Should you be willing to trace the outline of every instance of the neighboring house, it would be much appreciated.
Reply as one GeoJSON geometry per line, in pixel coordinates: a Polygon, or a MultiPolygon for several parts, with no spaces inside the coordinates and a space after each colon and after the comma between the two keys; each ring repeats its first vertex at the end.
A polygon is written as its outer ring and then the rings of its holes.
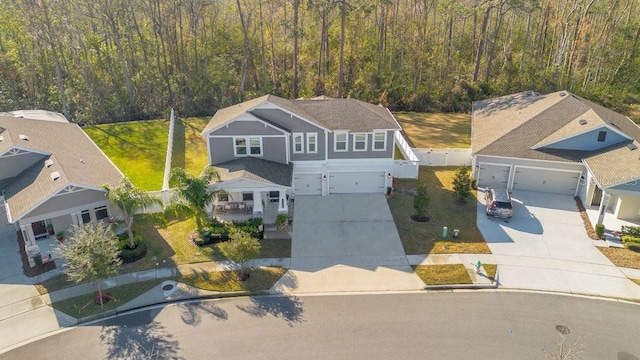
{"type": "Polygon", "coordinates": [[[640,152],[638,148],[640,137],[640,128],[627,117],[566,91],[543,95],[530,91],[472,103],[472,151],[474,158],[474,174],[479,187],[494,187],[529,190],[579,196],[585,206],[599,206],[599,224],[607,213],[624,220],[640,220],[640,152]]]}
{"type": "Polygon", "coordinates": [[[417,178],[418,161],[400,134],[401,127],[387,108],[353,99],[337,99],[326,97],[290,100],[271,95],[267,95],[219,110],[212,118],[202,133],[207,142],[210,165],[215,167],[221,175],[221,182],[215,185],[226,190],[231,197],[221,200],[244,202],[253,207],[254,215],[263,212],[263,202],[271,200],[279,202],[278,212],[288,211],[287,198],[291,196],[312,195],[325,195],[335,193],[384,193],[392,185],[393,177],[406,177],[417,178]],[[394,150],[398,144],[408,161],[394,161],[394,150]]]}
{"type": "Polygon", "coordinates": [[[47,236],[47,226],[52,225],[55,232],[64,231],[72,224],[80,224],[97,221],[107,221],[112,216],[119,213],[109,202],[104,191],[100,186],[104,184],[118,185],[123,175],[77,124],[70,123],[60,114],[41,111],[19,111],[8,113],[0,113],[0,184],[2,207],[0,211],[0,230],[11,228],[21,231],[27,248],[36,246],[36,239],[47,236]]]}

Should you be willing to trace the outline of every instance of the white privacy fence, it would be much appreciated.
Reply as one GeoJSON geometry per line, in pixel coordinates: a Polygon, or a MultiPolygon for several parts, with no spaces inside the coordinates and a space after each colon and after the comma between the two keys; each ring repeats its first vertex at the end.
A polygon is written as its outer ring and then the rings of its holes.
{"type": "Polygon", "coordinates": [[[471,166],[472,162],[471,148],[412,148],[419,161],[421,166],[462,166],[464,165],[471,166]]]}

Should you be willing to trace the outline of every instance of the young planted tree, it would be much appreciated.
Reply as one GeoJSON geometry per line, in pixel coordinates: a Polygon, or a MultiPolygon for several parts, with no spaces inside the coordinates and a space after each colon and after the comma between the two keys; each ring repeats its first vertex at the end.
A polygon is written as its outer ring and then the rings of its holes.
{"type": "Polygon", "coordinates": [[[246,232],[231,226],[229,236],[230,240],[224,243],[219,247],[223,255],[232,261],[240,265],[239,279],[243,281],[248,279],[249,275],[245,273],[245,266],[246,262],[255,258],[259,255],[261,248],[259,241],[246,232]]]}
{"type": "Polygon", "coordinates": [[[101,281],[117,274],[121,261],[119,257],[120,251],[117,239],[112,231],[110,227],[106,227],[99,223],[89,223],[82,226],[74,226],[71,230],[71,236],[63,242],[58,244],[57,251],[66,261],[63,271],[67,275],[69,279],[77,283],[88,280],[94,283],[97,286],[99,302],[102,308],[105,297],[102,292],[101,281]]]}
{"type": "Polygon", "coordinates": [[[107,195],[110,201],[122,211],[122,217],[126,227],[127,227],[129,240],[129,247],[132,249],[136,247],[135,240],[134,242],[133,227],[134,213],[139,209],[146,206],[159,205],[162,203],[160,199],[152,196],[140,189],[135,187],[131,182],[129,178],[125,177],[121,180],[119,185],[115,186],[103,185],[102,187],[107,191],[107,195]]]}
{"type": "Polygon", "coordinates": [[[430,200],[428,195],[426,185],[423,184],[418,187],[416,196],[414,197],[413,206],[416,213],[414,220],[418,221],[425,222],[429,220],[428,213],[428,207],[430,200]]]}
{"type": "Polygon", "coordinates": [[[213,189],[209,187],[212,181],[219,181],[219,175],[216,170],[212,167],[207,166],[198,178],[186,173],[183,168],[172,168],[170,175],[170,182],[174,185],[176,190],[168,206],[168,210],[194,217],[195,218],[198,232],[202,229],[203,219],[207,218],[206,208],[213,200],[217,195],[225,193],[220,189],[213,189]]]}
{"type": "Polygon", "coordinates": [[[454,181],[453,179],[454,195],[458,200],[457,202],[461,204],[466,203],[466,200],[471,193],[472,181],[471,177],[469,175],[469,169],[466,165],[458,169],[455,176],[454,181]]]}

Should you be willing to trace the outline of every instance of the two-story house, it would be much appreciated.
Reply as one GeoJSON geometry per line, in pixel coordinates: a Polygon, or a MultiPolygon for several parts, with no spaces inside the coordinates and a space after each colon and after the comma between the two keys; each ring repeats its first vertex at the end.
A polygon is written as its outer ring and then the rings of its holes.
{"type": "Polygon", "coordinates": [[[566,91],[561,91],[544,95],[528,91],[502,97],[474,102],[472,117],[472,151],[474,158],[474,173],[479,187],[497,187],[512,190],[520,189],[579,196],[586,207],[595,206],[599,207],[597,223],[602,223],[604,216],[608,213],[618,219],[637,221],[640,217],[640,129],[635,123],[625,116],[566,91]]]}
{"type": "Polygon", "coordinates": [[[7,113],[0,113],[0,200],[3,206],[0,207],[0,231],[11,229],[21,231],[28,253],[38,246],[36,240],[50,237],[52,232],[65,231],[70,225],[109,220],[111,216],[119,215],[119,210],[109,202],[105,190],[100,187],[104,184],[117,185],[124,176],[77,124],[69,123],[63,115],[46,111],[30,110],[7,113]]]}
{"type": "Polygon", "coordinates": [[[337,99],[326,97],[290,100],[268,95],[218,110],[201,134],[206,138],[210,165],[215,167],[221,176],[221,182],[216,183],[230,194],[224,201],[241,201],[251,204],[254,214],[263,212],[263,203],[270,200],[279,202],[278,212],[287,212],[287,198],[305,195],[324,195],[338,193],[384,193],[392,184],[394,177],[417,177],[418,161],[400,134],[401,127],[387,108],[353,99],[337,99]],[[409,160],[403,161],[394,160],[394,152],[397,145],[409,160]]]}

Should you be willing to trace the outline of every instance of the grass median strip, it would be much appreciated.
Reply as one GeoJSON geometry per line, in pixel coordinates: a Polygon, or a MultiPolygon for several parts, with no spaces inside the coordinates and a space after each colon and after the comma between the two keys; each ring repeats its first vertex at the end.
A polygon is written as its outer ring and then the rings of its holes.
{"type": "Polygon", "coordinates": [[[488,278],[492,281],[490,282],[495,282],[495,279],[497,271],[497,265],[495,264],[482,264],[482,266],[484,269],[488,278]]]}
{"type": "Polygon", "coordinates": [[[237,280],[237,272],[230,271],[218,272],[196,272],[189,274],[184,274],[174,279],[180,282],[203,290],[224,292],[235,291],[249,291],[268,290],[282,277],[287,270],[285,269],[273,267],[266,267],[262,268],[252,269],[245,271],[250,275],[247,281],[241,281],[237,280]]]}
{"type": "Polygon", "coordinates": [[[472,281],[464,265],[462,264],[442,264],[440,265],[421,265],[413,266],[414,270],[426,285],[447,285],[468,284],[472,284],[472,281]]]}

